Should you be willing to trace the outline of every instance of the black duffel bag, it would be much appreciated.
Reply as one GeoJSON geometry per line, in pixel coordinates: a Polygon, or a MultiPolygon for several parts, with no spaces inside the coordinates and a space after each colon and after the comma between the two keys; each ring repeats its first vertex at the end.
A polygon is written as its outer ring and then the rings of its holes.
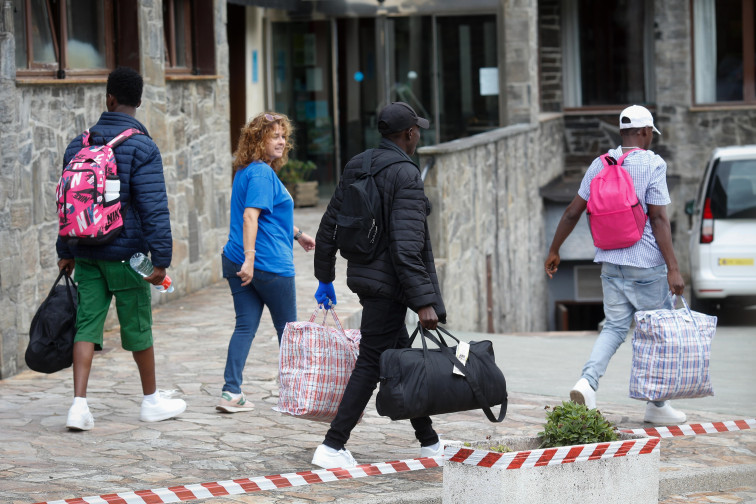
{"type": "Polygon", "coordinates": [[[26,364],[32,370],[44,373],[52,373],[71,366],[73,361],[73,353],[74,337],[76,333],[77,291],[75,284],[63,268],[47,297],[40,306],[32,320],[29,332],[29,342],[25,355],[26,364]],[[64,276],[65,280],[65,285],[58,285],[64,276]]]}
{"type": "Polygon", "coordinates": [[[481,408],[491,422],[501,422],[506,415],[507,401],[506,381],[502,372],[495,363],[491,341],[470,342],[468,361],[463,365],[456,356],[456,346],[449,347],[441,334],[445,334],[459,343],[458,339],[442,328],[437,329],[438,339],[419,324],[410,339],[410,346],[419,332],[421,336],[422,348],[391,349],[384,351],[380,358],[380,386],[376,399],[377,410],[380,415],[389,417],[393,420],[407,419],[476,409],[481,408]],[[501,405],[498,417],[493,414],[491,406],[501,405]],[[427,340],[432,341],[438,348],[428,349],[427,340]],[[454,366],[462,371],[463,375],[453,373],[454,366]]]}

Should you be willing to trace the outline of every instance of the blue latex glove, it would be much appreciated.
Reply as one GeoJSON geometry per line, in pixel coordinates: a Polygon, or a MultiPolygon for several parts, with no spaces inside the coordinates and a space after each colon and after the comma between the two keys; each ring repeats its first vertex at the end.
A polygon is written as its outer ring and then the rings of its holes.
{"type": "Polygon", "coordinates": [[[319,282],[319,285],[314,296],[318,304],[319,305],[323,305],[326,310],[337,304],[334,288],[332,283],[327,283],[319,282]]]}

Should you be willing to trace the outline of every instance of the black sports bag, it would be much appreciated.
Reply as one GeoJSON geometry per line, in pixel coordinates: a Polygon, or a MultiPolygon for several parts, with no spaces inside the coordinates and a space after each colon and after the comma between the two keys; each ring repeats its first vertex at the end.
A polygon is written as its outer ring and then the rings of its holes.
{"type": "Polygon", "coordinates": [[[463,365],[456,356],[456,346],[449,347],[441,334],[445,334],[459,343],[458,339],[442,328],[437,328],[438,340],[419,324],[410,339],[410,346],[419,332],[422,340],[422,348],[391,349],[384,351],[380,358],[380,386],[376,399],[377,410],[380,415],[389,417],[393,420],[406,419],[481,408],[490,422],[501,422],[505,417],[507,405],[506,381],[502,372],[495,363],[491,341],[470,342],[468,361],[463,365]],[[501,405],[498,417],[493,414],[490,406],[501,405]],[[428,349],[426,339],[432,341],[438,348],[428,349]],[[455,366],[462,371],[463,375],[453,373],[455,366]]]}
{"type": "Polygon", "coordinates": [[[71,366],[73,362],[73,351],[74,337],[76,333],[76,315],[78,302],[76,286],[66,271],[62,269],[49,294],[40,306],[32,320],[29,332],[29,342],[25,355],[26,364],[32,370],[44,373],[52,373],[71,366]],[[66,285],[58,285],[63,277],[66,285]]]}

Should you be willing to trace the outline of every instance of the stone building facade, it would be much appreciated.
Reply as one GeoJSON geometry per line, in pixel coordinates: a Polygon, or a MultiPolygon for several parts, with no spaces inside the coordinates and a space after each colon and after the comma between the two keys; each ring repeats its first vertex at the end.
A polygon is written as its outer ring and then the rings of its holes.
{"type": "MultiPolygon", "coordinates": [[[[105,79],[17,80],[14,56],[15,45],[10,1],[2,1],[0,23],[0,330],[0,378],[11,376],[25,367],[24,358],[30,321],[57,275],[55,187],[62,167],[62,153],[71,139],[96,122],[105,107],[105,79]]],[[[136,116],[148,129],[161,151],[169,199],[174,245],[173,261],[168,271],[174,282],[177,296],[193,291],[220,279],[220,251],[228,232],[228,202],[231,180],[231,156],[229,143],[228,48],[226,41],[226,3],[222,0],[213,2],[216,75],[173,77],[165,72],[161,2],[138,1],[138,21],[140,69],[145,81],[142,104],[136,116]]],[[[154,294],[153,303],[165,302],[164,298],[154,294]]],[[[115,323],[112,309],[109,324],[115,323]]]]}

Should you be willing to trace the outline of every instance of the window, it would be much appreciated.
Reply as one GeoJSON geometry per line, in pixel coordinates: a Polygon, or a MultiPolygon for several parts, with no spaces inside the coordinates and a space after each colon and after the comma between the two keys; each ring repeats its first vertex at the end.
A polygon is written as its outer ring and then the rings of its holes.
{"type": "Polygon", "coordinates": [[[756,19],[754,0],[693,0],[694,62],[695,102],[701,104],[723,102],[735,102],[756,103],[756,87],[754,75],[756,62],[756,44],[754,34],[756,19]]]}
{"type": "Polygon", "coordinates": [[[106,74],[111,69],[118,65],[138,67],[138,41],[136,25],[137,16],[136,2],[115,2],[110,0],[13,0],[13,11],[16,45],[15,58],[18,75],[65,78],[69,76],[106,74]]]}
{"type": "Polygon", "coordinates": [[[213,0],[163,0],[163,18],[166,74],[173,75],[189,74],[198,75],[215,75],[215,51],[213,21],[214,17],[213,0]]]}
{"type": "Polygon", "coordinates": [[[438,69],[440,141],[444,142],[494,129],[499,126],[499,97],[496,19],[495,15],[481,15],[479,16],[445,16],[436,18],[437,41],[436,54],[438,69]]]}
{"type": "Polygon", "coordinates": [[[601,0],[565,0],[562,31],[563,39],[564,98],[566,107],[581,107],[653,103],[655,99],[653,76],[653,8],[650,0],[619,0],[612,2],[601,0]]]}
{"type": "Polygon", "coordinates": [[[707,196],[711,199],[711,210],[715,219],[731,219],[756,218],[756,159],[745,159],[741,160],[720,161],[714,171],[712,177],[713,182],[707,196]]]}

